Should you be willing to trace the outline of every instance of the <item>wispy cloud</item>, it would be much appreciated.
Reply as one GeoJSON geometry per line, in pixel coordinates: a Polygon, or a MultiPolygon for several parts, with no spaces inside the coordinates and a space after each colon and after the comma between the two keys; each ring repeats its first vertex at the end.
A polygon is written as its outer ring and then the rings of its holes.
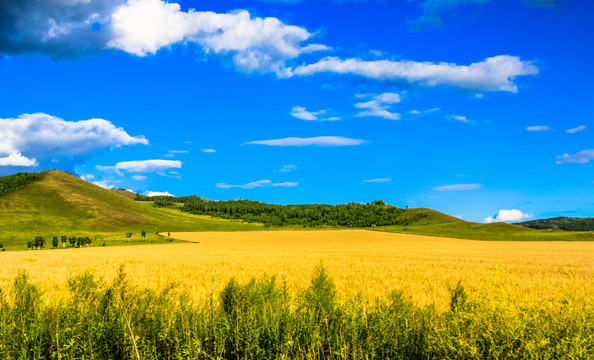
{"type": "Polygon", "coordinates": [[[174,195],[166,191],[162,192],[156,191],[146,191],[142,194],[149,197],[160,196],[169,196],[173,197],[174,195]]]}
{"type": "Polygon", "coordinates": [[[286,76],[309,76],[320,73],[346,74],[360,76],[370,79],[382,81],[389,81],[398,80],[427,87],[444,86],[449,86],[461,89],[481,92],[486,91],[498,91],[517,92],[518,88],[514,81],[517,76],[533,75],[538,73],[538,68],[529,61],[522,61],[518,56],[500,55],[487,58],[482,61],[466,65],[460,65],[449,63],[441,63],[419,62],[407,60],[396,61],[386,60],[365,61],[357,58],[347,59],[341,59],[337,57],[327,57],[313,64],[299,66],[286,72],[286,76]]]}
{"type": "Polygon", "coordinates": [[[203,150],[199,150],[203,153],[216,153],[216,150],[214,149],[201,149],[203,150]]]}
{"type": "Polygon", "coordinates": [[[170,160],[152,159],[150,160],[128,161],[120,162],[113,166],[102,166],[100,165],[96,166],[97,170],[102,171],[118,171],[123,170],[129,172],[162,172],[169,169],[176,168],[181,168],[183,162],[176,160],[170,160]]]}
{"type": "Polygon", "coordinates": [[[442,110],[439,108],[429,108],[431,109],[419,110],[415,110],[417,109],[411,110],[408,113],[412,115],[424,115],[439,111],[442,110]]]}
{"type": "Polygon", "coordinates": [[[318,137],[305,138],[291,137],[280,139],[262,140],[252,141],[244,144],[251,145],[283,146],[346,146],[359,145],[368,142],[365,140],[355,139],[336,136],[322,136],[318,137]]]}
{"type": "Polygon", "coordinates": [[[573,134],[584,131],[586,130],[586,126],[582,125],[575,128],[567,129],[565,132],[568,134],[573,134]]]}
{"type": "Polygon", "coordinates": [[[479,189],[482,187],[481,184],[476,183],[472,183],[470,184],[458,184],[439,186],[434,188],[434,190],[439,191],[462,191],[479,189]]]}
{"type": "Polygon", "coordinates": [[[313,111],[307,111],[305,107],[298,106],[294,106],[291,111],[291,116],[292,116],[299,119],[304,120],[312,121],[319,120],[318,115],[324,114],[327,110],[313,111]]]}
{"type": "Polygon", "coordinates": [[[277,187],[292,187],[300,185],[298,182],[292,182],[274,183],[269,180],[260,180],[241,185],[233,185],[225,183],[219,183],[215,184],[216,187],[221,188],[227,189],[232,188],[251,189],[263,187],[270,187],[268,186],[277,187]]]}
{"type": "Polygon", "coordinates": [[[500,210],[493,216],[488,217],[484,219],[484,223],[503,222],[515,222],[524,220],[528,220],[534,218],[534,215],[525,213],[519,210],[515,209],[511,209],[509,210],[500,210]]]}
{"type": "Polygon", "coordinates": [[[526,127],[526,131],[533,132],[548,131],[552,130],[550,126],[544,125],[539,125],[537,126],[530,126],[526,127]]]}
{"type": "Polygon", "coordinates": [[[390,182],[393,180],[390,178],[373,178],[375,179],[371,179],[363,180],[363,182],[368,183],[381,183],[390,182]]]}
{"type": "Polygon", "coordinates": [[[297,165],[293,164],[289,164],[291,165],[283,165],[283,167],[281,169],[277,170],[274,171],[276,172],[284,172],[282,173],[292,172],[297,170],[297,165]]]}
{"type": "MultiPolygon", "coordinates": [[[[361,110],[354,116],[359,117],[380,117],[391,120],[396,120],[400,119],[400,113],[397,113],[388,111],[391,105],[401,101],[400,95],[396,93],[383,93],[383,94],[372,96],[372,100],[364,102],[357,103],[353,106],[361,110]]],[[[369,96],[367,95],[358,95],[359,98],[369,96]]]]}
{"type": "Polygon", "coordinates": [[[570,154],[566,153],[562,155],[556,157],[555,164],[584,164],[594,160],[594,149],[585,149],[574,154],[570,154]]]}
{"type": "Polygon", "coordinates": [[[147,177],[142,175],[133,175],[132,177],[133,179],[138,181],[142,181],[147,179],[147,177]]]}
{"type": "Polygon", "coordinates": [[[448,119],[451,119],[465,123],[471,123],[471,120],[466,117],[467,116],[459,115],[452,115],[448,116],[448,119]]]}

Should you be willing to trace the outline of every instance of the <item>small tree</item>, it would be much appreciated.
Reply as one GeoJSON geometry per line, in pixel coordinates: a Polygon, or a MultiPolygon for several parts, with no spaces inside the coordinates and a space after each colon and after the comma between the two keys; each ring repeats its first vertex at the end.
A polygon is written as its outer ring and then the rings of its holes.
{"type": "Polygon", "coordinates": [[[4,249],[3,243],[0,243],[0,251],[5,251],[5,247],[4,249]]]}
{"type": "Polygon", "coordinates": [[[44,247],[45,239],[41,236],[36,236],[34,240],[34,244],[37,249],[38,250],[39,250],[44,247]]]}
{"type": "Polygon", "coordinates": [[[143,243],[145,240],[146,232],[143,230],[141,233],[142,239],[143,237],[143,243]]]}
{"type": "Polygon", "coordinates": [[[67,239],[68,239],[66,235],[62,235],[61,237],[61,241],[64,249],[66,247],[67,239]]]}
{"type": "Polygon", "coordinates": [[[33,247],[33,242],[29,241],[28,240],[27,246],[28,250],[31,250],[33,247]]]}
{"type": "Polygon", "coordinates": [[[68,239],[70,243],[71,247],[75,247],[77,241],[77,237],[73,236],[68,239]]]}
{"type": "Polygon", "coordinates": [[[86,246],[89,247],[90,247],[91,242],[92,244],[92,239],[90,237],[86,237],[85,240],[86,246]]]}
{"type": "Polygon", "coordinates": [[[132,237],[132,232],[128,232],[127,234],[126,232],[126,237],[128,242],[129,242],[131,237],[132,237]]]}
{"type": "Polygon", "coordinates": [[[172,238],[171,237],[170,232],[168,232],[168,237],[170,242],[172,242],[172,238]]]}
{"type": "Polygon", "coordinates": [[[59,242],[58,237],[54,236],[52,240],[52,245],[54,249],[57,249],[58,245],[59,242]]]}

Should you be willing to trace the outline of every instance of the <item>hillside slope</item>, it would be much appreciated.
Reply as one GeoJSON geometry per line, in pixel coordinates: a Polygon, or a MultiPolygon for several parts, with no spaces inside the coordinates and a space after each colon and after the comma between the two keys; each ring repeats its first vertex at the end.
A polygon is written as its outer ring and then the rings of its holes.
{"type": "Polygon", "coordinates": [[[517,224],[527,227],[535,229],[549,229],[553,230],[576,231],[594,231],[594,218],[560,217],[551,218],[534,220],[526,221],[517,224]]]}
{"type": "Polygon", "coordinates": [[[138,202],[117,192],[104,189],[64,172],[51,170],[40,173],[40,179],[0,197],[0,242],[5,244],[27,239],[37,235],[46,236],[53,236],[61,234],[118,233],[131,232],[137,233],[144,231],[151,234],[157,231],[214,231],[255,230],[262,226],[254,224],[245,224],[183,213],[175,209],[156,208],[149,202],[138,202]]]}

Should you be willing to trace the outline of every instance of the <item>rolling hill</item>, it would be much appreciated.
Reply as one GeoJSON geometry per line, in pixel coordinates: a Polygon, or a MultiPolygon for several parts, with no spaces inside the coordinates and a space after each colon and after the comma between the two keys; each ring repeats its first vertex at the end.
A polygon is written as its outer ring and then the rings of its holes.
{"type": "Polygon", "coordinates": [[[519,223],[517,224],[534,229],[548,229],[552,230],[575,231],[594,231],[594,218],[587,218],[565,217],[556,217],[552,218],[533,220],[519,223]]]}
{"type": "Polygon", "coordinates": [[[263,227],[256,224],[249,224],[189,214],[170,208],[156,208],[149,202],[138,202],[130,198],[131,193],[119,190],[107,190],[78,178],[68,173],[54,170],[38,173],[38,179],[12,191],[0,196],[0,241],[9,251],[15,247],[22,249],[33,237],[38,235],[50,238],[64,234],[78,236],[100,236],[107,242],[118,239],[123,240],[126,232],[133,232],[135,241],[139,239],[139,232],[146,231],[149,235],[149,240],[157,239],[156,231],[213,231],[256,230],[263,227]]]}
{"type": "MultiPolygon", "coordinates": [[[[239,231],[297,229],[306,227],[294,225],[266,227],[259,223],[248,223],[245,218],[236,217],[231,220],[218,217],[229,217],[227,213],[208,212],[207,216],[181,211],[188,203],[157,207],[150,201],[126,190],[104,189],[65,172],[50,170],[30,175],[26,173],[0,178],[0,242],[7,250],[24,250],[28,241],[37,236],[44,236],[48,242],[55,236],[89,236],[95,239],[94,246],[104,243],[108,245],[123,245],[139,243],[142,239],[139,233],[146,231],[148,241],[167,241],[156,234],[177,231],[239,231]],[[124,235],[129,232],[134,233],[130,241],[124,235]]],[[[357,216],[357,211],[362,211],[367,224],[370,214],[377,214],[378,219],[389,220],[386,214],[394,214],[397,225],[385,226],[365,225],[376,231],[381,231],[480,240],[556,240],[569,241],[594,239],[594,234],[590,232],[572,232],[532,229],[518,225],[504,223],[482,224],[468,222],[428,208],[400,209],[393,206],[373,203],[367,204],[348,204],[335,207],[328,205],[291,205],[286,207],[255,202],[247,202],[248,206],[256,205],[265,210],[271,208],[275,211],[303,212],[308,216],[315,216],[315,211],[353,211],[351,216],[357,216]],[[314,211],[313,215],[307,215],[309,211],[314,211]]],[[[224,203],[230,206],[246,206],[246,202],[215,202],[207,203],[212,206],[224,203]]],[[[182,198],[188,201],[205,200],[195,196],[182,198]]],[[[325,228],[336,228],[342,226],[332,225],[325,228]]]]}

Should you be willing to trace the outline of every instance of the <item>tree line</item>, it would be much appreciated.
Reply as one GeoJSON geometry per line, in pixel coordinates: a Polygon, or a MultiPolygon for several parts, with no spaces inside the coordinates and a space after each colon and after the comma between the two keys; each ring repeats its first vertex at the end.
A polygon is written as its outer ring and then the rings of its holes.
{"type": "MultiPolygon", "coordinates": [[[[87,236],[84,237],[70,236],[63,235],[59,238],[55,235],[51,241],[51,245],[53,249],[57,249],[61,241],[62,247],[66,248],[68,243],[71,247],[76,248],[85,247],[89,247],[94,240],[87,236]]],[[[28,241],[27,246],[28,250],[40,250],[45,248],[46,240],[43,236],[36,236],[33,241],[28,241]]]]}
{"type": "Polygon", "coordinates": [[[535,229],[549,229],[553,230],[576,231],[594,231],[594,218],[561,217],[557,217],[553,218],[526,221],[518,224],[523,226],[535,229]]]}
{"type": "Polygon", "coordinates": [[[0,196],[4,195],[11,192],[15,191],[29,184],[42,178],[42,173],[30,173],[22,172],[16,174],[0,177],[0,196]]]}
{"type": "Polygon", "coordinates": [[[246,200],[208,201],[196,196],[180,197],[159,196],[150,198],[136,197],[141,201],[153,201],[156,207],[167,207],[179,202],[183,204],[182,211],[194,214],[207,215],[220,218],[262,223],[266,226],[288,226],[321,227],[325,226],[334,227],[369,227],[393,225],[409,226],[428,215],[424,212],[409,212],[405,209],[390,205],[386,205],[382,199],[365,204],[352,202],[347,204],[333,205],[319,204],[286,205],[270,204],[258,201],[246,200]]]}

